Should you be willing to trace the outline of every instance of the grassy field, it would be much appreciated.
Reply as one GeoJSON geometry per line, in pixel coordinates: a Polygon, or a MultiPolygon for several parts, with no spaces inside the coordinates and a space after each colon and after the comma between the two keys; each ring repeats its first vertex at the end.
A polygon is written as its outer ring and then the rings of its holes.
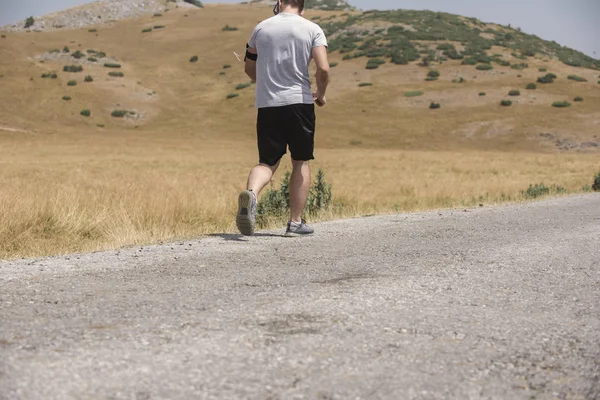
{"type": "MultiPolygon", "coordinates": [[[[232,52],[241,53],[255,23],[268,16],[268,8],[250,5],[208,6],[201,10],[171,10],[159,18],[149,16],[98,28],[98,34],[83,30],[10,34],[0,42],[0,259],[94,250],[180,239],[218,232],[233,232],[236,197],[257,158],[254,127],[253,87],[234,89],[249,81],[232,52]],[[72,60],[38,58],[52,49],[105,51],[111,61],[121,64],[124,77],[111,77],[103,63],[84,63],[82,73],[61,72],[72,60]],[[111,117],[113,110],[132,111],[123,118],[111,117]],[[143,33],[143,29],[159,24],[166,28],[143,33]],[[57,72],[57,79],[40,78],[43,73],[57,72]],[[238,27],[238,31],[222,31],[225,25],[238,27]],[[89,118],[79,114],[83,109],[91,110],[89,118]],[[86,75],[92,75],[94,82],[83,82],[86,75]],[[193,64],[189,60],[195,54],[200,59],[193,64]],[[77,86],[67,86],[69,80],[77,80],[77,86]],[[240,97],[226,99],[234,91],[240,97]]],[[[533,183],[557,184],[574,193],[591,184],[600,167],[600,153],[578,146],[600,137],[600,86],[597,82],[598,71],[569,67],[555,60],[531,58],[525,71],[496,66],[493,71],[480,71],[454,60],[435,67],[442,74],[437,81],[425,82],[428,68],[386,64],[373,71],[365,69],[366,59],[343,60],[340,53],[334,53],[329,106],[318,111],[317,156],[313,169],[322,168],[333,187],[334,207],[316,220],[438,208],[475,206],[522,200],[521,192],[533,183]],[[525,84],[535,81],[543,67],[559,76],[555,83],[525,91],[525,84]],[[572,151],[563,151],[540,133],[552,133],[556,138],[577,145],[572,151]],[[552,101],[571,100],[577,95],[585,99],[564,110],[550,107],[552,101]],[[585,83],[566,79],[572,73],[587,78],[585,83]],[[499,107],[501,99],[513,99],[513,107],[499,107]],[[513,88],[522,91],[518,98],[507,96],[513,88]],[[430,102],[440,102],[440,110],[429,110],[430,102]],[[422,96],[406,97],[407,92],[423,91],[422,96]],[[359,82],[372,82],[373,86],[359,87],[359,82]],[[461,75],[467,82],[451,83],[461,75]]],[[[341,14],[310,11],[309,15],[329,16],[341,14]]],[[[278,184],[285,169],[275,178],[278,184]]]]}

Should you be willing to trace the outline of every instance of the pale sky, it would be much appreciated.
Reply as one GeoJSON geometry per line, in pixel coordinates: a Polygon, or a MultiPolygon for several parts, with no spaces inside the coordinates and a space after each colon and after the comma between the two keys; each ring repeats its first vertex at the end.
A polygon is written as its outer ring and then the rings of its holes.
{"type": "MultiPolygon", "coordinates": [[[[600,58],[600,0],[573,0],[569,1],[559,0],[440,0],[349,0],[350,4],[364,10],[373,9],[427,9],[435,11],[442,11],[477,18],[485,22],[494,22],[521,28],[524,32],[536,35],[546,40],[554,40],[562,45],[577,49],[595,58],[600,58]]],[[[0,26],[16,22],[31,15],[38,16],[89,2],[91,0],[0,0],[0,26]]],[[[241,0],[204,0],[205,3],[239,3],[241,0]]]]}

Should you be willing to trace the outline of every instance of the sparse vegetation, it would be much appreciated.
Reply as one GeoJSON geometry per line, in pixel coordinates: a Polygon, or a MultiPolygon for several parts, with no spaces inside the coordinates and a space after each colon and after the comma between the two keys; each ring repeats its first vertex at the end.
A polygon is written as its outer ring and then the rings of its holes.
{"type": "Polygon", "coordinates": [[[235,90],[241,90],[249,87],[253,84],[251,83],[245,83],[241,84],[238,84],[235,88],[235,90]]]}
{"type": "Polygon", "coordinates": [[[520,94],[521,94],[519,90],[510,90],[508,94],[510,96],[520,96],[520,94]]]}
{"type": "Polygon", "coordinates": [[[518,63],[520,64],[515,64],[511,65],[511,69],[520,70],[522,70],[528,68],[528,64],[526,63],[518,63]]]}
{"type": "Polygon", "coordinates": [[[552,73],[549,73],[542,77],[538,77],[537,83],[547,84],[555,82],[554,81],[557,77],[556,75],[552,73]]]}
{"type": "Polygon", "coordinates": [[[541,72],[547,72],[547,68],[541,67],[543,68],[539,68],[538,71],[541,72]]]}
{"type": "Polygon", "coordinates": [[[62,100],[67,101],[71,101],[72,98],[69,96],[64,96],[63,95],[62,100]]]}
{"type": "Polygon", "coordinates": [[[226,99],[232,99],[240,96],[239,95],[238,93],[229,93],[226,97],[226,99]]]}
{"type": "Polygon", "coordinates": [[[62,51],[64,52],[62,53],[69,53],[70,51],[69,47],[65,46],[62,51]]]}
{"type": "Polygon", "coordinates": [[[49,73],[45,73],[41,75],[41,78],[47,79],[45,78],[53,79],[57,79],[57,74],[53,72],[49,73]]]}
{"type": "Polygon", "coordinates": [[[128,113],[128,111],[126,110],[113,110],[111,114],[112,117],[117,118],[124,118],[128,113]]]}
{"type": "Polygon", "coordinates": [[[436,70],[430,70],[427,75],[427,78],[430,80],[437,80],[440,76],[440,72],[436,70]]]}
{"type": "Polygon", "coordinates": [[[598,192],[600,192],[600,172],[595,175],[594,180],[592,187],[592,190],[598,192]]]}
{"type": "Polygon", "coordinates": [[[432,102],[431,101],[429,108],[432,109],[439,109],[441,107],[440,103],[432,102]]]}
{"type": "Polygon", "coordinates": [[[330,62],[329,64],[330,68],[333,68],[338,66],[338,62],[330,62]]]}
{"type": "Polygon", "coordinates": [[[146,28],[141,31],[143,33],[147,33],[152,32],[152,28],[146,28]]]}
{"type": "Polygon", "coordinates": [[[233,26],[225,25],[222,29],[222,31],[237,31],[238,29],[237,27],[233,26]]]}
{"type": "Polygon", "coordinates": [[[479,96],[486,96],[486,93],[485,92],[481,92],[480,91],[479,96]]]}
{"type": "Polygon", "coordinates": [[[549,187],[542,183],[538,183],[540,184],[530,185],[529,188],[521,192],[522,196],[526,199],[534,199],[539,197],[546,196],[552,194],[563,194],[567,192],[565,188],[561,186],[553,185],[549,187]]]}
{"type": "Polygon", "coordinates": [[[512,101],[508,100],[501,100],[500,105],[503,106],[507,107],[512,105],[512,101]]]}
{"type": "Polygon", "coordinates": [[[154,16],[152,17],[161,17],[164,15],[160,13],[156,13],[152,15],[154,16]]]}
{"type": "Polygon", "coordinates": [[[60,49],[54,49],[49,52],[50,53],[54,54],[56,53],[60,53],[60,49]]]}
{"type": "Polygon", "coordinates": [[[552,107],[559,108],[563,108],[570,107],[571,105],[571,103],[567,101],[557,101],[553,103],[552,102],[552,107]]]}
{"type": "Polygon", "coordinates": [[[536,90],[537,88],[537,87],[536,83],[531,82],[533,83],[528,83],[526,86],[526,90],[536,90]]]}
{"type": "Polygon", "coordinates": [[[371,69],[376,69],[381,65],[385,64],[386,63],[385,60],[377,58],[371,58],[373,59],[369,59],[366,66],[366,69],[373,70],[371,69]]]}
{"type": "Polygon", "coordinates": [[[189,61],[190,63],[194,63],[198,61],[198,59],[199,59],[197,55],[195,55],[191,57],[189,61]]]}
{"type": "Polygon", "coordinates": [[[152,27],[154,28],[152,29],[163,29],[167,27],[163,25],[157,25],[152,27]]]}
{"type": "Polygon", "coordinates": [[[90,62],[96,62],[99,60],[95,57],[89,57],[86,59],[90,62]]]}
{"type": "Polygon", "coordinates": [[[85,54],[83,53],[79,50],[78,50],[71,54],[72,57],[76,59],[80,59],[85,57],[85,54]]]}
{"type": "Polygon", "coordinates": [[[70,86],[76,86],[77,84],[78,83],[74,80],[69,80],[71,81],[68,81],[67,85],[70,86]]]}
{"type": "Polygon", "coordinates": [[[229,64],[225,64],[224,66],[223,64],[223,69],[227,69],[231,68],[231,65],[229,64]]]}
{"type": "Polygon", "coordinates": [[[476,69],[482,71],[486,71],[493,70],[493,66],[489,64],[481,64],[477,65],[476,69]]]}
{"type": "Polygon", "coordinates": [[[83,70],[83,66],[79,65],[72,65],[68,66],[64,66],[63,68],[63,72],[68,72],[75,73],[82,72],[83,70]]]}
{"type": "Polygon", "coordinates": [[[24,28],[27,29],[34,25],[35,21],[33,17],[31,16],[27,18],[25,22],[24,28]]]}
{"type": "Polygon", "coordinates": [[[110,71],[108,74],[109,76],[114,77],[123,77],[125,76],[123,72],[117,71],[110,71]]]}
{"type": "Polygon", "coordinates": [[[184,2],[194,5],[199,8],[203,8],[204,7],[203,3],[199,0],[184,0],[184,2]]]}
{"type": "Polygon", "coordinates": [[[97,51],[96,57],[99,59],[104,58],[106,57],[106,53],[105,53],[101,51],[99,51],[98,53],[97,51]]]}
{"type": "Polygon", "coordinates": [[[574,98],[574,102],[582,102],[584,101],[583,97],[579,96],[578,96],[574,98]]]}
{"type": "Polygon", "coordinates": [[[117,63],[106,63],[105,62],[104,67],[109,68],[114,68],[116,69],[121,68],[121,65],[117,63]]]}
{"type": "Polygon", "coordinates": [[[91,115],[91,114],[90,110],[86,109],[85,109],[81,111],[80,114],[81,115],[85,117],[90,117],[91,115]]]}
{"type": "Polygon", "coordinates": [[[405,92],[404,95],[406,97],[416,97],[421,96],[425,93],[422,91],[407,91],[409,92],[405,92]]]}
{"type": "Polygon", "coordinates": [[[578,82],[587,82],[587,79],[584,78],[576,75],[570,75],[569,74],[568,79],[571,80],[578,82]]]}
{"type": "Polygon", "coordinates": [[[84,79],[84,82],[93,82],[93,77],[91,75],[87,75],[84,79]]]}
{"type": "Polygon", "coordinates": [[[362,87],[367,87],[372,86],[374,85],[370,82],[362,82],[357,86],[362,87]]]}
{"type": "Polygon", "coordinates": [[[98,31],[98,30],[94,28],[90,29],[88,29],[88,32],[93,33],[99,32],[98,31]]]}

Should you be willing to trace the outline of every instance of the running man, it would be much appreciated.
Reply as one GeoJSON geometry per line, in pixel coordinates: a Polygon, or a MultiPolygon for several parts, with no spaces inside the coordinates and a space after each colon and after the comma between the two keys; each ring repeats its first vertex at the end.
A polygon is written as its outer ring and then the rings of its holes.
{"type": "Polygon", "coordinates": [[[309,161],[314,159],[314,138],[316,121],[314,103],[323,108],[326,103],[325,95],[329,80],[329,68],[326,38],[322,29],[316,24],[304,18],[304,0],[278,0],[273,10],[275,15],[256,26],[248,43],[245,62],[245,71],[256,84],[257,130],[259,162],[250,172],[246,190],[240,193],[236,224],[241,233],[248,236],[254,234],[257,197],[265,186],[270,182],[288,148],[292,159],[292,172],[290,180],[290,219],[287,226],[286,236],[297,236],[313,234],[314,230],[301,218],[310,189],[310,172],[309,161]],[[317,92],[312,93],[309,71],[311,59],[315,59],[316,67],[317,92]]]}

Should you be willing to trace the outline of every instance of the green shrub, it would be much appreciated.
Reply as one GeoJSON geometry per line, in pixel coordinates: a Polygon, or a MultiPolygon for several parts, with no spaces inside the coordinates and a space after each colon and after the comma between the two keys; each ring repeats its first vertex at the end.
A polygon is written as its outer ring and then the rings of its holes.
{"type": "Polygon", "coordinates": [[[547,72],[547,68],[539,68],[538,71],[541,72],[547,72]]]}
{"type": "Polygon", "coordinates": [[[592,186],[592,190],[597,191],[595,192],[600,192],[600,172],[595,176],[594,181],[592,186]]]}
{"type": "Polygon", "coordinates": [[[338,66],[338,62],[332,62],[329,64],[330,68],[334,68],[334,67],[338,66]]]}
{"type": "Polygon", "coordinates": [[[68,66],[64,66],[63,68],[63,72],[68,72],[75,73],[82,72],[83,70],[83,66],[79,65],[72,65],[68,66]]]}
{"type": "Polygon", "coordinates": [[[549,73],[542,77],[538,77],[537,82],[539,83],[546,84],[553,83],[554,81],[557,77],[556,75],[552,73],[549,73]]]}
{"type": "Polygon", "coordinates": [[[195,55],[191,57],[189,61],[191,62],[189,63],[194,63],[198,61],[198,57],[199,56],[195,55]]]}
{"type": "Polygon", "coordinates": [[[74,80],[69,80],[71,81],[68,81],[67,85],[70,86],[76,86],[77,84],[78,83],[74,80]]]}
{"type": "Polygon", "coordinates": [[[106,57],[106,53],[105,53],[101,51],[99,51],[98,53],[97,51],[96,57],[100,59],[100,58],[104,58],[106,57]]]}
{"type": "Polygon", "coordinates": [[[236,90],[241,90],[249,87],[253,84],[251,83],[245,83],[241,84],[238,84],[235,89],[236,90]]]}
{"type": "Polygon", "coordinates": [[[582,102],[585,100],[582,97],[578,96],[574,98],[574,102],[582,102]]]}
{"type": "Polygon", "coordinates": [[[64,52],[62,53],[69,53],[70,51],[69,47],[65,46],[62,51],[64,52]]]}
{"type": "Polygon", "coordinates": [[[374,85],[370,82],[362,82],[357,86],[361,87],[365,87],[372,86],[374,85]]]}
{"type": "Polygon", "coordinates": [[[481,92],[480,91],[479,96],[486,96],[486,93],[485,92],[481,92]]]}
{"type": "Polygon", "coordinates": [[[72,98],[69,96],[64,96],[63,95],[62,100],[67,101],[71,101],[72,98]]]}
{"type": "Polygon", "coordinates": [[[89,29],[88,32],[92,33],[96,33],[97,31],[97,29],[91,28],[93,29],[89,29]]]}
{"type": "Polygon", "coordinates": [[[512,105],[512,101],[508,100],[502,100],[500,103],[501,106],[503,106],[507,107],[512,105]]]}
{"type": "Polygon", "coordinates": [[[219,74],[221,76],[225,75],[227,74],[223,71],[220,71],[219,74]]]}
{"type": "Polygon", "coordinates": [[[146,28],[141,31],[143,33],[147,33],[152,32],[152,28],[146,28]]]}
{"type": "Polygon", "coordinates": [[[199,0],[184,0],[184,2],[194,5],[197,7],[202,8],[204,7],[203,3],[199,0]]]}
{"type": "Polygon", "coordinates": [[[35,21],[32,15],[26,19],[24,27],[25,29],[29,28],[34,25],[35,21]]]}
{"type": "Polygon", "coordinates": [[[76,59],[80,59],[86,56],[85,55],[85,54],[78,50],[71,54],[72,57],[76,59]]]}
{"type": "Polygon", "coordinates": [[[109,76],[114,77],[124,77],[124,73],[119,71],[110,71],[108,74],[109,76]]]}
{"type": "Polygon", "coordinates": [[[462,62],[462,65],[476,65],[478,62],[476,58],[470,57],[469,58],[465,58],[462,62]]]}
{"type": "Polygon", "coordinates": [[[233,26],[225,25],[222,29],[222,31],[237,31],[238,29],[238,28],[233,26]]]}
{"type": "Polygon", "coordinates": [[[438,109],[442,106],[439,103],[431,102],[429,108],[432,109],[438,109]]]}
{"type": "Polygon", "coordinates": [[[226,97],[226,99],[232,99],[237,97],[240,95],[237,93],[229,93],[226,97]]]}
{"type": "Polygon", "coordinates": [[[535,90],[537,89],[537,85],[534,83],[529,83],[526,85],[526,89],[529,90],[535,90]]]}
{"type": "Polygon", "coordinates": [[[93,82],[93,77],[91,75],[87,75],[84,79],[84,82],[93,82]]]}
{"type": "Polygon", "coordinates": [[[522,196],[527,199],[533,199],[551,194],[563,194],[568,191],[563,187],[555,185],[548,187],[541,183],[540,184],[530,185],[528,189],[521,192],[522,196]]]}
{"type": "MultiPolygon", "coordinates": [[[[256,221],[258,226],[262,228],[267,226],[271,221],[284,219],[288,217],[289,211],[289,189],[290,173],[286,172],[279,189],[270,188],[260,200],[257,206],[257,216],[256,221]]],[[[308,215],[315,216],[320,212],[329,209],[332,204],[332,185],[325,180],[325,173],[319,168],[314,184],[310,188],[305,210],[308,215]]]]}
{"type": "Polygon", "coordinates": [[[421,96],[425,93],[422,91],[408,91],[410,92],[405,92],[404,95],[406,97],[416,97],[421,96]]]}
{"type": "Polygon", "coordinates": [[[95,57],[88,57],[87,61],[88,60],[90,62],[96,62],[99,60],[95,57]]]}
{"type": "Polygon", "coordinates": [[[51,53],[60,53],[60,49],[54,49],[49,52],[51,53]]]}
{"type": "Polygon", "coordinates": [[[86,117],[90,117],[91,115],[91,114],[90,110],[86,109],[85,109],[81,111],[80,114],[81,115],[86,117]]]}
{"type": "Polygon", "coordinates": [[[48,78],[53,79],[57,79],[57,77],[58,77],[56,73],[45,73],[41,75],[41,78],[45,78],[44,79],[48,78]]]}
{"type": "Polygon", "coordinates": [[[121,68],[121,65],[116,63],[106,63],[105,62],[104,67],[109,68],[121,68]]]}
{"type": "Polygon", "coordinates": [[[439,78],[440,74],[440,72],[436,70],[430,70],[427,75],[428,78],[432,78],[436,79],[439,78]]]}
{"type": "Polygon", "coordinates": [[[160,13],[156,13],[152,15],[154,16],[152,17],[161,17],[164,15],[160,13]]]}
{"type": "Polygon", "coordinates": [[[579,82],[587,82],[587,79],[584,78],[576,75],[569,75],[567,79],[579,82]]]}
{"type": "Polygon", "coordinates": [[[376,69],[381,65],[385,64],[386,63],[385,60],[376,58],[371,58],[373,59],[369,59],[365,68],[370,70],[372,69],[376,69]]]}
{"type": "Polygon", "coordinates": [[[128,111],[126,110],[113,110],[111,114],[111,116],[117,118],[121,118],[125,117],[128,113],[128,111]]]}
{"type": "Polygon", "coordinates": [[[572,104],[567,101],[559,101],[552,103],[552,107],[560,108],[564,108],[572,106],[570,105],[572,104]]]}
{"type": "Polygon", "coordinates": [[[493,68],[493,66],[489,64],[481,64],[476,67],[477,70],[484,71],[492,70],[493,68]]]}
{"type": "Polygon", "coordinates": [[[227,69],[231,68],[231,65],[227,64],[225,64],[224,66],[223,64],[223,69],[227,69]]]}
{"type": "Polygon", "coordinates": [[[511,68],[517,70],[522,70],[529,67],[527,63],[521,63],[519,64],[515,64],[511,65],[511,68]]]}
{"type": "Polygon", "coordinates": [[[510,90],[508,94],[510,96],[520,96],[520,91],[518,90],[510,90]]]}

